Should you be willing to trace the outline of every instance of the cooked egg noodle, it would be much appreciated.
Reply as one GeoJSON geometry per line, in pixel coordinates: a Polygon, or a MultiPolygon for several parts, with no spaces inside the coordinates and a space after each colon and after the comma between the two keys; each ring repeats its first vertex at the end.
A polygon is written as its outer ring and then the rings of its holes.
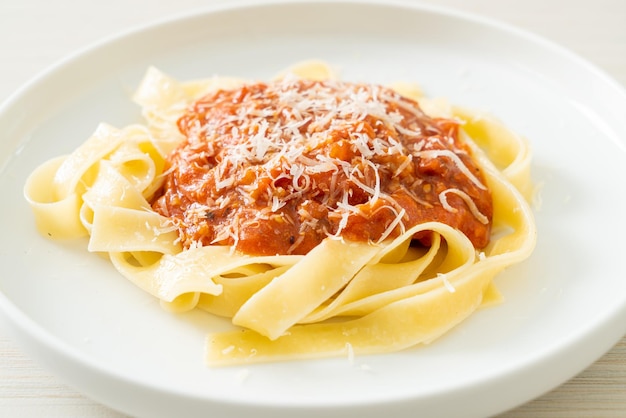
{"type": "MultiPolygon", "coordinates": [[[[493,226],[508,233],[493,238],[488,247],[478,252],[465,235],[445,224],[431,221],[408,229],[399,237],[380,243],[356,243],[330,236],[305,256],[286,255],[270,256],[242,255],[225,246],[200,246],[182,251],[176,228],[169,219],[153,212],[148,201],[162,182],[165,157],[182,139],[175,122],[192,102],[215,88],[238,86],[242,80],[218,78],[181,83],[152,67],[134,97],[141,106],[147,126],[133,125],[121,130],[102,124],[90,139],[70,155],[50,160],[35,170],[26,183],[25,194],[34,211],[37,227],[44,234],[59,239],[89,235],[88,251],[108,254],[117,271],[137,286],[159,299],[164,308],[176,312],[199,308],[230,319],[241,329],[207,335],[207,364],[226,365],[290,359],[390,352],[430,342],[443,334],[484,304],[499,299],[492,280],[502,269],[528,258],[536,242],[534,222],[527,201],[531,188],[529,172],[530,153],[525,141],[489,116],[444,105],[428,103],[417,88],[403,87],[427,108],[440,109],[463,121],[462,137],[471,148],[494,199],[493,226]],[[434,233],[430,247],[412,246],[412,236],[423,231],[434,233]]],[[[294,73],[319,79],[335,77],[329,67],[315,61],[291,68],[294,73]]]]}

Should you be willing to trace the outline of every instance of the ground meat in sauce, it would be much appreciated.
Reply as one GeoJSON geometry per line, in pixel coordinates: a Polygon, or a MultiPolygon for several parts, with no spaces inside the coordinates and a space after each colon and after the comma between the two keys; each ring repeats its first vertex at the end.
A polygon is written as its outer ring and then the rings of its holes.
{"type": "Polygon", "coordinates": [[[375,241],[396,236],[413,225],[429,221],[440,221],[459,229],[480,249],[489,243],[492,213],[491,195],[466,145],[459,139],[457,121],[429,117],[422,112],[417,103],[381,86],[332,81],[309,81],[287,78],[277,82],[248,84],[234,90],[220,90],[196,102],[177,122],[186,139],[168,158],[164,185],[153,201],[153,208],[160,214],[172,218],[179,228],[184,248],[213,244],[234,245],[242,253],[263,255],[286,254],[305,254],[329,235],[355,241],[375,241]],[[471,209],[468,199],[476,205],[471,209]]]}

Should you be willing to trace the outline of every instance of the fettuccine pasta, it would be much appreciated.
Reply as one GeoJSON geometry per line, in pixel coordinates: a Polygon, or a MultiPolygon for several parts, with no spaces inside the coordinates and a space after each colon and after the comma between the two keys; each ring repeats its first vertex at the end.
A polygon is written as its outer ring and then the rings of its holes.
{"type": "Polygon", "coordinates": [[[399,84],[387,87],[341,82],[326,63],[308,62],[291,67],[268,83],[218,77],[182,83],[151,67],[133,97],[145,117],[144,123],[118,128],[103,123],[74,153],[49,160],[34,170],[24,188],[41,234],[58,240],[89,236],[88,251],[107,255],[120,274],[161,301],[163,307],[177,313],[197,308],[230,319],[236,327],[232,332],[207,332],[206,362],[213,366],[281,360],[392,352],[433,341],[481,307],[500,300],[492,280],[502,270],[529,257],[534,247],[536,233],[531,209],[530,152],[526,142],[490,116],[425,98],[414,84],[399,84]]]}

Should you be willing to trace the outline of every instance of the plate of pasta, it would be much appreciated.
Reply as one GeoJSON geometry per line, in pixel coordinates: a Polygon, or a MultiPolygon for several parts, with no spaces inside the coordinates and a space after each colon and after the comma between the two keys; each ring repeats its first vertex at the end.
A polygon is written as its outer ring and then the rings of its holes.
{"type": "Polygon", "coordinates": [[[626,126],[618,111],[626,105],[624,89],[578,57],[528,33],[474,16],[401,2],[277,2],[220,6],[125,33],[68,58],[27,85],[0,108],[0,191],[4,196],[0,261],[9,271],[0,278],[0,306],[22,344],[61,377],[97,401],[132,416],[206,416],[379,416],[384,413],[409,417],[417,408],[423,416],[485,416],[503,412],[559,385],[594,361],[625,334],[626,298],[618,260],[626,200],[618,181],[626,177],[626,126]]]}

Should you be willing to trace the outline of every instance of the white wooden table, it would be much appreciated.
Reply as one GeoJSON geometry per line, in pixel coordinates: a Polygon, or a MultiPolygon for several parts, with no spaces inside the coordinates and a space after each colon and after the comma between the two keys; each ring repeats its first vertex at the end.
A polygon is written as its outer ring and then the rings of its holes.
{"type": "MultiPolygon", "coordinates": [[[[92,1],[60,0],[0,0],[0,102],[5,99],[22,84],[60,58],[105,36],[177,13],[204,6],[211,0],[104,0],[92,1]]],[[[594,63],[622,84],[626,86],[626,1],[622,0],[431,0],[431,2],[495,18],[534,32],[563,45],[594,63]]],[[[86,398],[57,379],[31,359],[7,336],[6,325],[0,322],[0,417],[79,417],[90,418],[121,417],[119,413],[86,398]]],[[[541,397],[503,415],[507,417],[626,417],[626,337],[608,353],[576,377],[541,397]]]]}

